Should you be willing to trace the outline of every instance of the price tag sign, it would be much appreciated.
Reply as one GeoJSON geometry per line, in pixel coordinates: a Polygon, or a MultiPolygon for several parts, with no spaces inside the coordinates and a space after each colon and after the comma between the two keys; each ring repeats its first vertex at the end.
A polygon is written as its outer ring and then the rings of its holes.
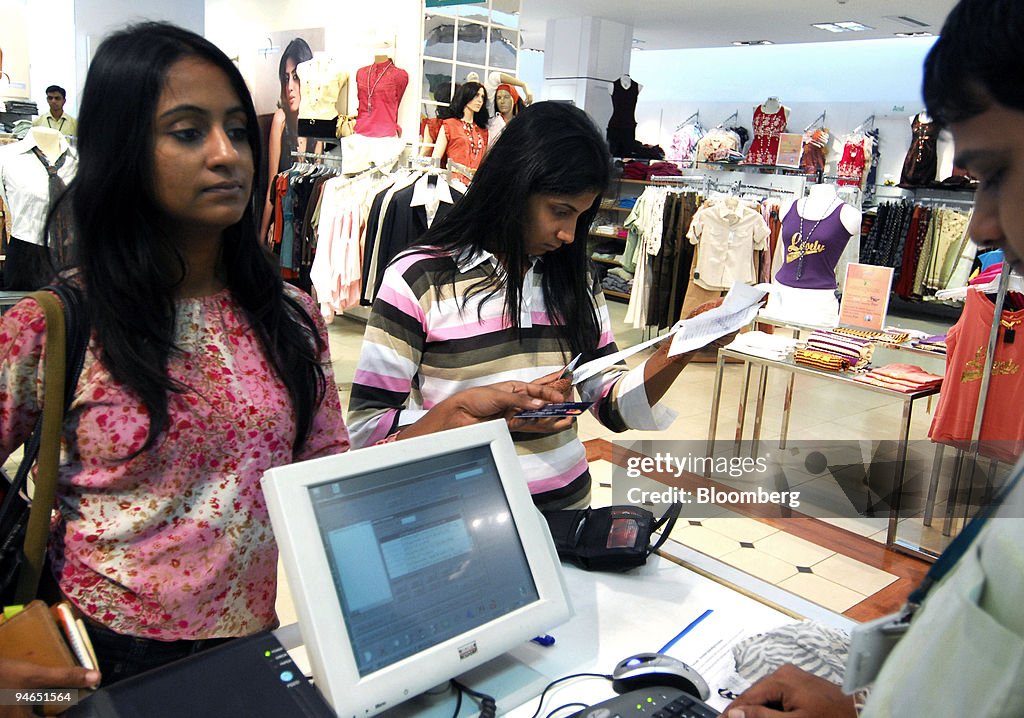
{"type": "Polygon", "coordinates": [[[869,329],[880,330],[884,328],[894,270],[890,267],[851,263],[847,267],[840,307],[840,315],[839,320],[841,325],[869,329]]]}

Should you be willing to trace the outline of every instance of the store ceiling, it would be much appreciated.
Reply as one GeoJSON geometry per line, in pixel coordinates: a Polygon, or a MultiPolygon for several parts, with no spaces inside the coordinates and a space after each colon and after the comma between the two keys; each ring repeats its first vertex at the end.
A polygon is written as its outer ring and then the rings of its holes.
{"type": "Polygon", "coordinates": [[[762,0],[522,0],[521,23],[523,47],[543,51],[546,22],[551,19],[586,16],[600,17],[634,26],[634,47],[645,50],[655,50],[730,46],[735,41],[767,40],[776,44],[893,38],[895,33],[921,31],[938,35],[944,18],[957,0],[762,0]],[[859,32],[832,33],[811,26],[815,23],[827,23],[853,20],[874,29],[859,32]]]}

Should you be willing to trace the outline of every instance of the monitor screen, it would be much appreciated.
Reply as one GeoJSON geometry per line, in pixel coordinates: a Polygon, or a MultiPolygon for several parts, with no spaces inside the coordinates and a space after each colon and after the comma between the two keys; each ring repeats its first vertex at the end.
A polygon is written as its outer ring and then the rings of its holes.
{"type": "Polygon", "coordinates": [[[457,452],[312,486],[309,492],[360,675],[365,675],[538,600],[538,595],[489,447],[474,447],[457,452]]]}
{"type": "Polygon", "coordinates": [[[571,613],[557,557],[542,515],[534,508],[504,421],[496,421],[272,469],[264,475],[263,486],[316,684],[340,716],[372,716],[479,666],[567,619],[571,613]]]}

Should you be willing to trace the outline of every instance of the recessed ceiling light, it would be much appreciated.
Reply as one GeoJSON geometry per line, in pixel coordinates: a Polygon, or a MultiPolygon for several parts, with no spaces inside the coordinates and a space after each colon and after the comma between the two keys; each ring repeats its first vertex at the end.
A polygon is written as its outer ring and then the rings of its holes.
{"type": "Polygon", "coordinates": [[[773,41],[763,40],[753,40],[749,41],[733,41],[731,44],[735,46],[757,46],[774,45],[773,41]]]}
{"type": "Polygon", "coordinates": [[[861,23],[852,21],[836,21],[838,22],[812,24],[813,27],[830,32],[836,33],[847,32],[859,32],[874,29],[861,23]]]}
{"type": "Polygon", "coordinates": [[[910,38],[921,37],[931,37],[934,35],[932,33],[924,31],[920,31],[918,32],[900,32],[894,33],[895,36],[900,37],[910,38]]]}

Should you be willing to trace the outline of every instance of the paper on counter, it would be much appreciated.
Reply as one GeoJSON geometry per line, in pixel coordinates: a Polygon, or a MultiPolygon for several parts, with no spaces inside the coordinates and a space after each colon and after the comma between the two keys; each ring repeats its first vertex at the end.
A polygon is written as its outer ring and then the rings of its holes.
{"type": "Polygon", "coordinates": [[[668,352],[669,356],[695,351],[706,346],[718,338],[737,331],[750,324],[756,316],[762,300],[767,294],[769,286],[765,284],[751,286],[744,284],[736,283],[728,292],[722,304],[691,319],[681,320],[673,329],[673,340],[668,352]]]}

